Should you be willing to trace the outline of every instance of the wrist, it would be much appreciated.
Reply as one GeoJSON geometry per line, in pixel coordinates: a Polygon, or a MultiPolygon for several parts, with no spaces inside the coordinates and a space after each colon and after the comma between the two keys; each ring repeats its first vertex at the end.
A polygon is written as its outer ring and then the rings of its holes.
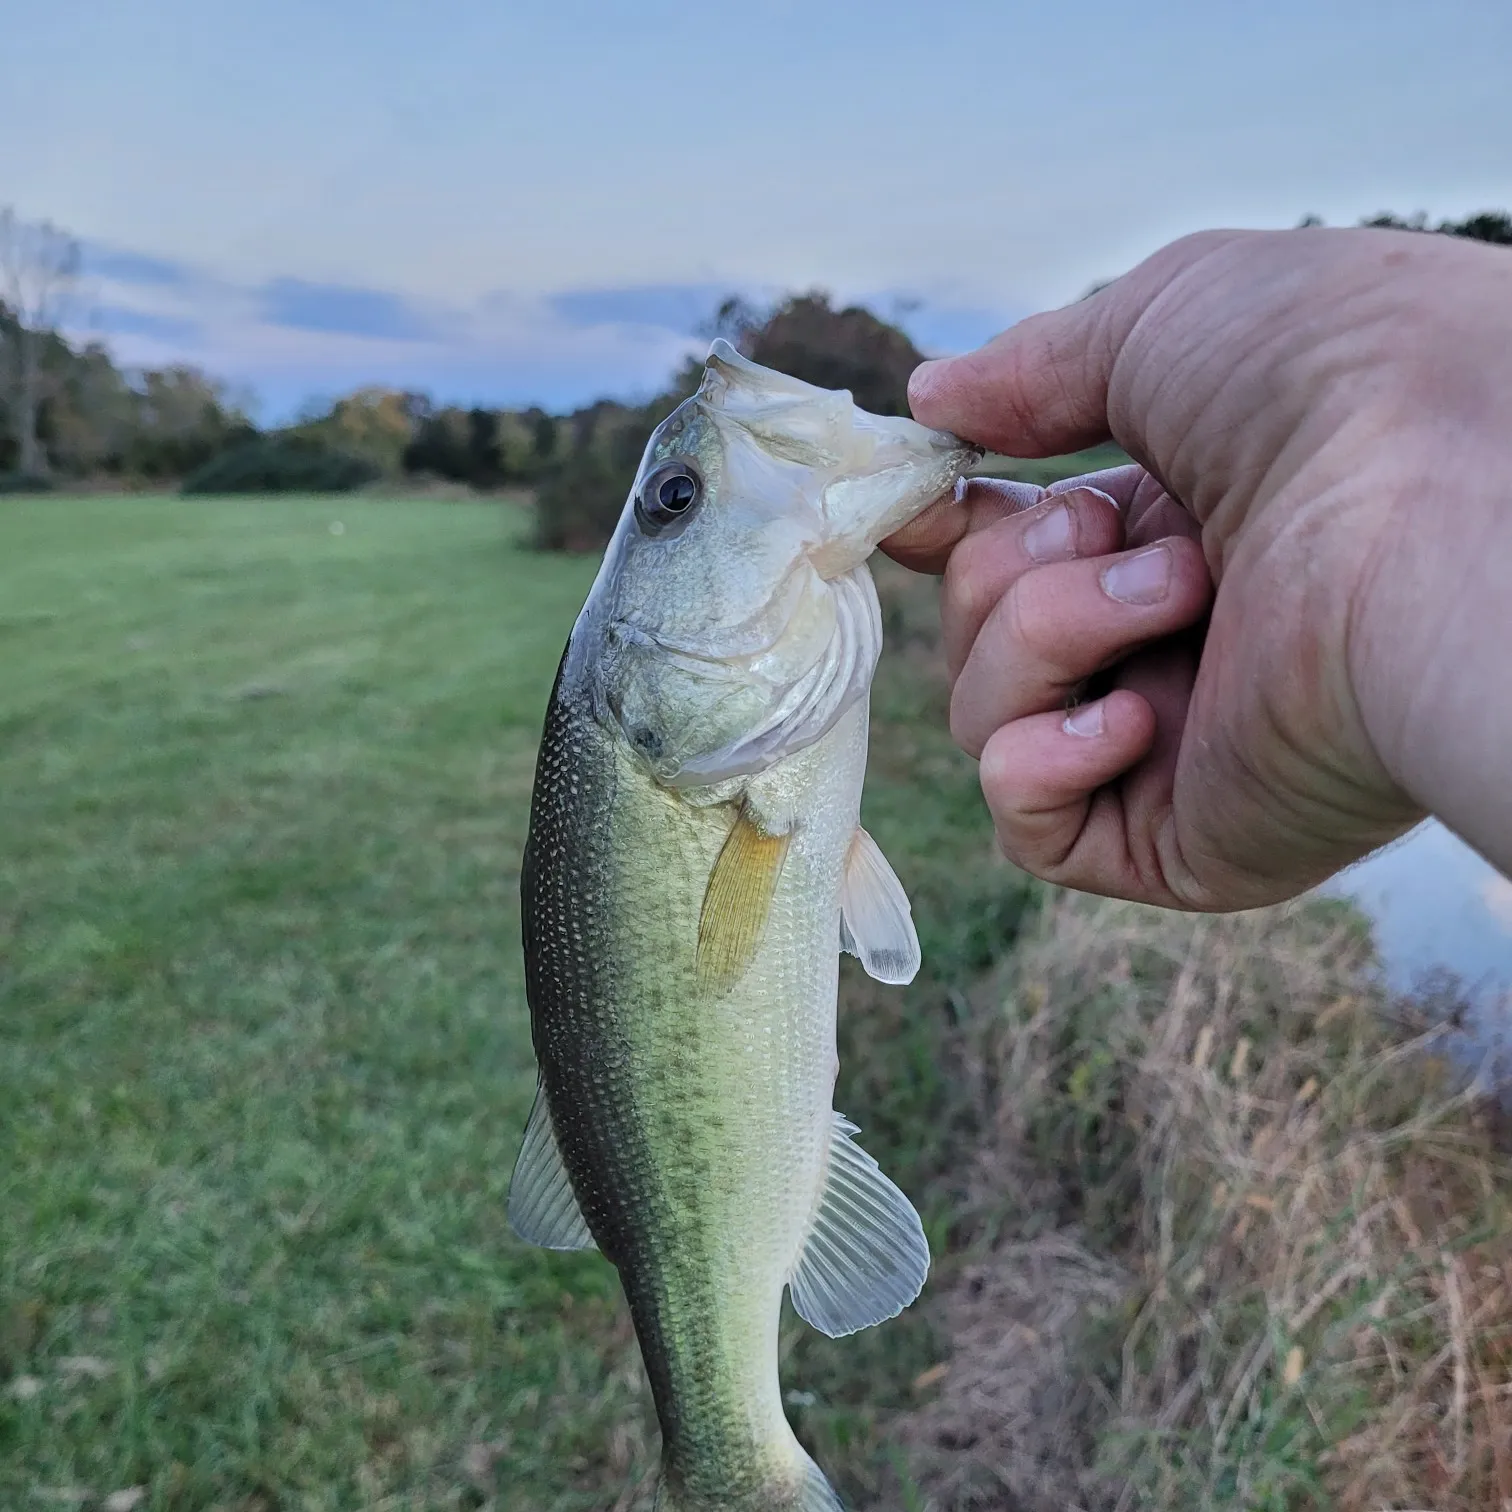
{"type": "MultiPolygon", "coordinates": [[[[1512,697],[1512,419],[1499,432],[1466,423],[1463,413],[1451,425],[1440,421],[1419,428],[1416,439],[1392,450],[1419,458],[1417,466],[1397,467],[1393,478],[1375,480],[1396,495],[1384,538],[1378,543],[1350,608],[1349,661],[1356,702],[1370,741],[1389,778],[1417,807],[1441,819],[1503,870],[1512,870],[1512,697]]],[[[1509,379],[1505,399],[1512,416],[1512,383],[1509,379]]]]}

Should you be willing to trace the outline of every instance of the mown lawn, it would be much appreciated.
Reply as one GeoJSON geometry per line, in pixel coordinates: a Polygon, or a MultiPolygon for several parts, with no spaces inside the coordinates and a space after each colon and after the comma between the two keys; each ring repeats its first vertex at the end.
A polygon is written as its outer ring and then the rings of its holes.
{"type": "MultiPolygon", "coordinates": [[[[536,739],[557,656],[596,563],[524,551],[524,511],[507,501],[44,499],[0,504],[0,1506],[168,1509],[603,1508],[644,1480],[654,1449],[613,1273],[597,1256],[546,1256],[508,1234],[503,1199],[533,1081],[519,954],[516,881],[536,739]]],[[[991,867],[969,763],[950,752],[929,679],[909,674],[907,603],[893,612],[901,650],[878,698],[884,716],[868,818],[916,896],[934,975],[849,1041],[844,1109],[876,1133],[868,1144],[923,1182],[937,1169],[954,1094],[931,1050],[955,980],[1011,931],[1023,894],[1012,874],[991,867]],[[967,909],[945,907],[970,872],[967,909]]],[[[898,1396],[931,1348],[898,1325],[861,1346],[803,1346],[793,1364],[815,1378],[806,1433],[866,1460],[867,1401],[898,1396]]],[[[922,1200],[943,1224],[947,1200],[922,1200]]]]}
{"type": "Polygon", "coordinates": [[[517,552],[517,510],[496,504],[47,500],[0,509],[0,1343],[10,1388],[0,1407],[0,1506],[147,1485],[149,1507],[353,1507],[399,1488],[454,1503],[469,1448],[507,1437],[494,1466],[525,1505],[570,1506],[558,1462],[581,1427],[549,1406],[602,1369],[593,1327],[574,1323],[572,1302],[606,1316],[612,1276],[600,1263],[547,1258],[508,1237],[502,1202],[531,1083],[514,888],[536,737],[552,670],[592,564],[517,552]]]}

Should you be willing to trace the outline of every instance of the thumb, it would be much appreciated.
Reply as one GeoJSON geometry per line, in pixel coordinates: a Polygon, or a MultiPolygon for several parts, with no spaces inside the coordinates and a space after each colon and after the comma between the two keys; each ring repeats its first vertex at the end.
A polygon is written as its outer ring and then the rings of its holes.
{"type": "Polygon", "coordinates": [[[1135,325],[1165,288],[1205,255],[1247,233],[1218,230],[1190,236],[1168,246],[1129,273],[1072,306],[1026,319],[971,354],[922,363],[911,375],[908,401],[916,419],[932,428],[945,429],[1007,456],[1048,456],[1077,450],[1109,439],[1108,390],[1116,360],[1135,325]]]}

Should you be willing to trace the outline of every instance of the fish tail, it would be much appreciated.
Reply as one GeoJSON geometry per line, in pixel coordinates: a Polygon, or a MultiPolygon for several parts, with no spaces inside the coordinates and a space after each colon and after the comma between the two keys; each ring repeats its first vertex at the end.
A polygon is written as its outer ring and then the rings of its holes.
{"type": "Polygon", "coordinates": [[[844,1512],[843,1503],[821,1470],[811,1460],[806,1467],[805,1484],[801,1489],[797,1505],[800,1512],[844,1512]]]}
{"type": "Polygon", "coordinates": [[[825,1512],[845,1512],[844,1505],[820,1469],[800,1450],[801,1459],[796,1480],[752,1492],[738,1493],[733,1497],[727,1492],[694,1490],[685,1483],[674,1467],[664,1463],[653,1512],[825,1512]]]}

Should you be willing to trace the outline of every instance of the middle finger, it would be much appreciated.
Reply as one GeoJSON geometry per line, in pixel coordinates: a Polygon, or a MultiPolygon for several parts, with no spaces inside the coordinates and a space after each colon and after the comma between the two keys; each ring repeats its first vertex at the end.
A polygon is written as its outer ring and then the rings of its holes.
{"type": "Polygon", "coordinates": [[[1011,586],[1035,566],[1110,553],[1123,546],[1123,524],[1111,497],[1095,488],[1087,486],[1046,498],[1033,507],[1008,516],[965,537],[953,551],[945,570],[941,604],[942,640],[951,680],[959,674],[986,619],[1011,586]]]}
{"type": "Polygon", "coordinates": [[[1098,559],[1065,561],[1026,572],[1007,589],[977,635],[953,688],[950,727],[957,742],[975,757],[998,728],[1012,720],[1058,708],[1082,681],[1146,643],[1194,624],[1206,610],[1212,596],[1211,580],[1198,543],[1176,536],[1151,546],[1098,559]]]}

